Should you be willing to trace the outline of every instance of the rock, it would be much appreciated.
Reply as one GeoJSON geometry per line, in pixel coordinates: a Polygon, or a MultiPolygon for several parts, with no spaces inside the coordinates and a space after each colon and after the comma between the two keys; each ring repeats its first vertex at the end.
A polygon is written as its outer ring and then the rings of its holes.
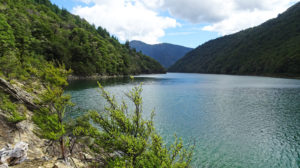
{"type": "Polygon", "coordinates": [[[39,109],[40,107],[34,103],[34,99],[39,99],[28,93],[22,89],[16,86],[11,85],[9,82],[4,79],[0,77],[0,89],[4,91],[15,99],[24,103],[24,104],[28,109],[33,110],[39,109]]]}
{"type": "Polygon", "coordinates": [[[6,166],[10,166],[14,165],[19,164],[27,159],[28,144],[24,142],[20,141],[22,142],[17,143],[13,149],[12,146],[8,144],[8,145],[0,150],[0,167],[4,165],[4,167],[6,166]]]}
{"type": "Polygon", "coordinates": [[[83,160],[91,160],[94,158],[92,156],[86,153],[82,152],[80,152],[80,155],[83,160]]]}
{"type": "Polygon", "coordinates": [[[57,160],[53,167],[54,168],[73,168],[69,165],[71,164],[67,162],[62,160],[57,160]]]}
{"type": "Polygon", "coordinates": [[[7,164],[2,164],[1,163],[0,168],[9,168],[7,164]]]}
{"type": "Polygon", "coordinates": [[[24,120],[16,124],[16,128],[17,127],[19,131],[24,131],[28,130],[28,125],[26,120],[24,120]]]}
{"type": "Polygon", "coordinates": [[[50,160],[49,157],[45,156],[44,156],[41,158],[45,161],[49,161],[50,160]]]}

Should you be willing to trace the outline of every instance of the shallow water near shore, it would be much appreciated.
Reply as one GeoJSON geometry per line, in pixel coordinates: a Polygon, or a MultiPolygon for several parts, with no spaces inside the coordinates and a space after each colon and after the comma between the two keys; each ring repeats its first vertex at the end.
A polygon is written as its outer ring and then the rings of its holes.
{"type": "MultiPolygon", "coordinates": [[[[131,88],[143,82],[143,99],[144,117],[148,117],[151,111],[155,108],[155,126],[167,144],[174,140],[174,133],[183,138],[186,145],[195,139],[196,145],[193,162],[193,167],[226,167],[231,168],[238,167],[245,168],[272,167],[299,168],[300,164],[300,80],[264,77],[196,74],[180,73],[169,73],[165,74],[136,76],[133,82],[128,78],[113,78],[100,81],[108,92],[116,96],[117,101],[123,100],[128,101],[125,97],[124,93],[128,92],[131,88]]],[[[66,92],[72,95],[72,101],[77,105],[67,110],[67,118],[76,117],[86,113],[88,109],[103,110],[105,102],[98,90],[96,80],[76,80],[71,82],[66,92]]]]}

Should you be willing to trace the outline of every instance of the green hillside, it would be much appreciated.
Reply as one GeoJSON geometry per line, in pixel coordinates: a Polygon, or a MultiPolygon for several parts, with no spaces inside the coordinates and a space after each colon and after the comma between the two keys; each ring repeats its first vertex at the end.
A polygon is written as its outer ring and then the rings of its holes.
{"type": "MultiPolygon", "coordinates": [[[[3,66],[8,61],[14,61],[19,64],[23,64],[30,59],[37,59],[55,62],[57,64],[65,64],[66,68],[74,70],[74,74],[83,76],[96,74],[103,75],[120,75],[146,73],[159,73],[164,72],[163,67],[156,61],[149,57],[136,52],[127,46],[120,44],[118,40],[112,36],[104,29],[100,27],[97,28],[78,16],[70,14],[67,10],[59,8],[48,0],[2,0],[0,3],[0,62],[3,66]]],[[[5,71],[2,66],[0,70],[5,71]]]]}
{"type": "Polygon", "coordinates": [[[169,71],[176,72],[214,73],[229,74],[269,75],[282,76],[300,76],[300,2],[299,2],[293,6],[276,18],[268,21],[256,27],[245,30],[237,33],[212,40],[198,47],[194,50],[190,52],[168,69],[169,71]]]}

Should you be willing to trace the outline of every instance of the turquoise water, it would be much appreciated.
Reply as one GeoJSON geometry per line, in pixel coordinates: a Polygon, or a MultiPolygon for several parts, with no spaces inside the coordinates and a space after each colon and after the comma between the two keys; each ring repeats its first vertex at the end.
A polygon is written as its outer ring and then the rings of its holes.
{"type": "MultiPolygon", "coordinates": [[[[222,167],[234,168],[238,167],[245,168],[300,168],[300,80],[263,77],[220,75],[192,74],[176,73],[169,73],[167,74],[136,76],[134,83],[126,78],[105,80],[100,81],[105,87],[105,89],[115,95],[119,101],[123,98],[128,101],[123,94],[141,82],[143,82],[143,103],[145,117],[149,116],[152,109],[156,110],[155,122],[155,126],[167,143],[173,141],[175,133],[183,138],[186,145],[193,140],[197,140],[193,163],[193,167],[217,168],[222,167]]],[[[88,109],[93,109],[102,110],[105,103],[97,90],[97,86],[96,81],[90,80],[72,81],[66,92],[72,94],[72,101],[78,105],[69,110],[67,117],[74,117],[82,115],[88,109]]]]}

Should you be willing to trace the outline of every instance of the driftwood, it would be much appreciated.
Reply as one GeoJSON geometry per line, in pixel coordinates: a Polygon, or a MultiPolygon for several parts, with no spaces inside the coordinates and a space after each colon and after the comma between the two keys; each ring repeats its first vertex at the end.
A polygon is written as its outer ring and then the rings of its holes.
{"type": "Polygon", "coordinates": [[[4,79],[2,78],[0,78],[0,90],[2,90],[8,94],[14,99],[18,101],[20,101],[30,110],[35,110],[40,108],[39,106],[34,103],[34,97],[28,93],[21,89],[12,85],[4,79]]]}

